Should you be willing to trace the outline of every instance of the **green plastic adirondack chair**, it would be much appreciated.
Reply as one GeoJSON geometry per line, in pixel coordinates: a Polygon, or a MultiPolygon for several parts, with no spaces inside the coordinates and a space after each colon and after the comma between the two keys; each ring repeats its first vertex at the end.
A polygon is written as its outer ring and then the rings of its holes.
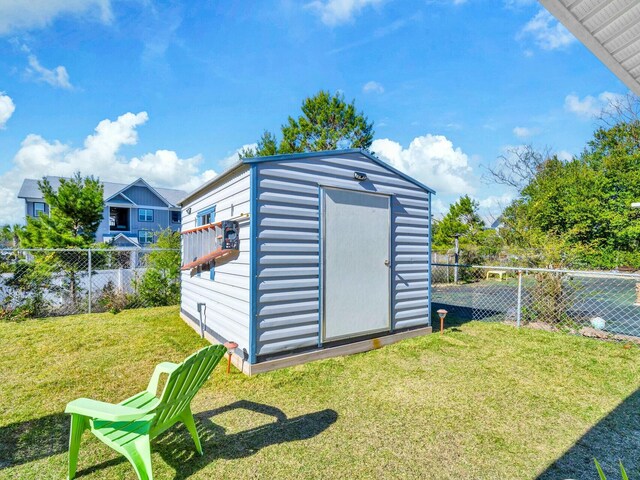
{"type": "Polygon", "coordinates": [[[153,480],[152,471],[150,441],[179,421],[184,423],[193,438],[198,453],[203,453],[190,406],[192,399],[208,378],[227,350],[221,345],[213,345],[204,348],[193,354],[180,364],[164,362],[156,367],[146,390],[117,404],[113,404],[82,398],[70,402],[67,406],[65,412],[71,414],[71,429],[70,433],[68,478],[71,480],[75,477],[80,440],[84,430],[89,429],[100,440],[126,457],[132,464],[140,480],[153,480]],[[161,374],[169,374],[160,397],[156,396],[161,374]]]}

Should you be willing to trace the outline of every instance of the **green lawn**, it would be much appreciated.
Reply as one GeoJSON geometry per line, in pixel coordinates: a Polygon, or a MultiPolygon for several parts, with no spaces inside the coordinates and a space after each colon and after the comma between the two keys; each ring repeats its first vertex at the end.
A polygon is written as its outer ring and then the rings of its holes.
{"type": "MultiPolygon", "coordinates": [[[[256,478],[409,478],[596,478],[591,457],[596,455],[612,478],[618,478],[616,462],[621,457],[633,479],[640,471],[640,349],[619,344],[497,324],[470,322],[438,334],[412,339],[368,353],[323,361],[248,378],[236,371],[228,377],[222,364],[193,403],[206,456],[196,457],[191,439],[183,426],[171,430],[153,442],[155,479],[256,478]]],[[[65,478],[68,420],[62,412],[68,401],[81,396],[116,402],[144,388],[155,365],[164,360],[178,362],[205,343],[179,319],[175,307],[0,324],[0,478],[65,478]]],[[[80,452],[79,479],[134,479],[129,463],[87,433],[80,452]]]]}

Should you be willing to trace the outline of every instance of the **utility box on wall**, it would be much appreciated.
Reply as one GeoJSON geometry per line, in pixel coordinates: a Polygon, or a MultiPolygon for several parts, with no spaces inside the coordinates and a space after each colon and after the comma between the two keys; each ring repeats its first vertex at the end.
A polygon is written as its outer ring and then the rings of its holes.
{"type": "MultiPolygon", "coordinates": [[[[232,341],[238,344],[234,361],[244,372],[250,374],[325,357],[361,351],[430,331],[430,299],[431,189],[362,150],[342,150],[244,159],[190,194],[182,202],[182,232],[218,227],[238,225],[220,239],[235,255],[215,264],[215,277],[204,271],[183,272],[181,314],[198,331],[204,323],[209,340],[220,342],[232,341]],[[205,302],[207,319],[202,319],[197,304],[205,302]]],[[[211,255],[206,240],[199,250],[201,256],[211,255]]],[[[183,258],[183,266],[193,262],[194,258],[183,258]]]]}

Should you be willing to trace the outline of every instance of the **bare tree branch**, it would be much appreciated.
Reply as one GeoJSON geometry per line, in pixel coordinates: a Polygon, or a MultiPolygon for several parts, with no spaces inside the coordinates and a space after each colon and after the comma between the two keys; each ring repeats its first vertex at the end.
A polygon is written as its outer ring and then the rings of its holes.
{"type": "Polygon", "coordinates": [[[552,155],[551,148],[545,147],[539,151],[535,149],[532,145],[524,145],[507,149],[506,153],[498,157],[496,164],[487,168],[483,178],[490,183],[495,183],[508,186],[515,188],[519,191],[527,185],[533,179],[543,163],[549,159],[552,155]]]}
{"type": "MultiPolygon", "coordinates": [[[[610,129],[616,125],[623,124],[628,124],[634,126],[640,125],[640,97],[630,92],[623,96],[615,96],[610,98],[608,106],[604,108],[598,118],[600,125],[604,128],[610,129]]],[[[628,131],[636,144],[640,144],[640,128],[633,128],[628,131]]]]}

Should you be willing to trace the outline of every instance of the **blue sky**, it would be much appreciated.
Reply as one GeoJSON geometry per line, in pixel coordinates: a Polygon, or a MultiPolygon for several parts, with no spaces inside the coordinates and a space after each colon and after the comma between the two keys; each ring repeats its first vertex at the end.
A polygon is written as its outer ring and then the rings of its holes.
{"type": "Polygon", "coordinates": [[[140,176],[159,186],[190,189],[225,168],[239,147],[255,142],[265,128],[276,132],[289,114],[297,114],[302,99],[322,89],[342,92],[375,122],[376,137],[372,151],[438,191],[436,208],[441,211],[461,194],[469,193],[480,201],[485,215],[496,215],[514,193],[482,182],[482,171],[509,147],[526,143],[550,147],[564,158],[580,152],[596,126],[594,117],[612,96],[627,93],[620,81],[533,0],[328,0],[198,1],[32,0],[27,8],[22,1],[0,0],[0,224],[21,219],[24,209],[14,196],[23,178],[50,174],[67,175],[78,169],[106,180],[128,182],[140,176]]]}

